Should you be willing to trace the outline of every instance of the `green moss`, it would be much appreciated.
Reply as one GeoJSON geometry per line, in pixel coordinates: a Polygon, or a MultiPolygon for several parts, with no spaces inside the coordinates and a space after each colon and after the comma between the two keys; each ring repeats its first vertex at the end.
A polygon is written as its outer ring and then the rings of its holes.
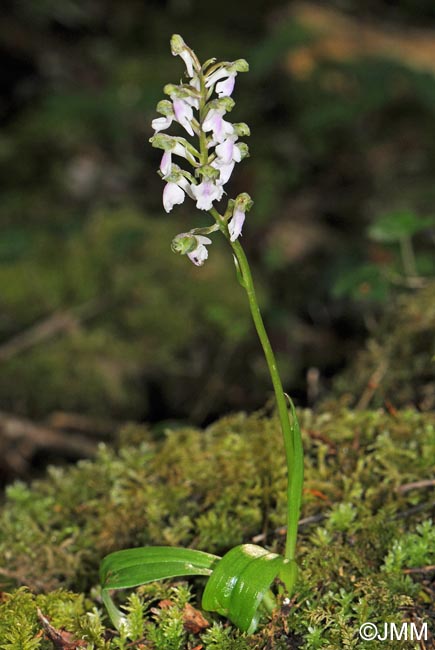
{"type": "MultiPolygon", "coordinates": [[[[432,478],[435,453],[435,415],[408,410],[393,415],[382,411],[354,412],[340,407],[317,415],[308,410],[300,413],[306,456],[306,476],[303,516],[315,518],[302,528],[299,544],[300,576],[292,607],[286,605],[252,637],[245,637],[213,615],[205,614],[212,626],[196,634],[186,631],[183,614],[188,599],[198,608],[203,581],[199,580],[190,586],[150,585],[133,593],[125,603],[131,623],[129,634],[119,637],[107,631],[108,622],[99,598],[97,570],[101,556],[115,549],[148,544],[186,545],[222,554],[233,545],[262,535],[260,543],[282,551],[286,477],[279,426],[276,418],[239,414],[221,419],[204,431],[191,428],[168,430],[159,441],[146,429],[130,425],[123,433],[119,451],[102,446],[96,461],[83,461],[68,469],[50,468],[47,477],[28,486],[18,482],[8,488],[0,518],[0,579],[7,594],[0,604],[1,644],[8,650],[49,648],[41,635],[36,607],[52,619],[52,624],[88,641],[88,648],[121,649],[142,635],[150,648],[178,648],[185,650],[202,644],[205,650],[242,650],[253,648],[389,648],[388,642],[361,642],[356,635],[362,621],[400,623],[412,617],[431,622],[428,601],[431,587],[421,582],[423,574],[403,572],[434,563],[435,532],[429,518],[428,488],[400,489],[405,484],[432,478]],[[169,598],[173,606],[161,609],[157,602],[169,598]]],[[[413,648],[411,641],[395,641],[391,648],[413,648]]]]}

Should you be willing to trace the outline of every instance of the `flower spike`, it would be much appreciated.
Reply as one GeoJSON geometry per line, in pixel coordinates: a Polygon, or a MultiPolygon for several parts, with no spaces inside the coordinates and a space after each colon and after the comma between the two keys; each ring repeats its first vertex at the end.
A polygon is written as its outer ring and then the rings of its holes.
{"type": "MultiPolygon", "coordinates": [[[[170,98],[158,102],[157,109],[161,116],[154,119],[151,124],[155,132],[151,140],[152,145],[163,150],[159,173],[166,182],[163,194],[163,206],[166,212],[171,212],[174,206],[184,202],[186,195],[195,201],[197,209],[209,212],[215,210],[215,205],[224,195],[224,185],[229,181],[236,164],[248,155],[247,145],[239,141],[240,137],[249,136],[249,127],[242,122],[233,124],[226,117],[235,105],[232,95],[237,74],[248,70],[248,64],[244,59],[228,62],[218,62],[213,58],[209,59],[201,66],[194,52],[177,33],[171,37],[171,51],[174,56],[180,56],[186,67],[187,82],[165,85],[164,92],[170,98]],[[162,134],[174,124],[179,124],[190,138],[197,138],[196,143],[188,138],[162,134]],[[193,168],[194,174],[175,165],[173,161],[174,155],[184,159],[193,168]]],[[[208,257],[207,247],[212,241],[201,233],[191,231],[176,237],[172,249],[187,255],[195,265],[201,266],[208,257]],[[188,245],[189,250],[182,248],[188,245]]],[[[248,206],[238,197],[235,202],[230,200],[231,207],[216,225],[215,229],[221,229],[233,243],[240,235],[248,206]]]]}

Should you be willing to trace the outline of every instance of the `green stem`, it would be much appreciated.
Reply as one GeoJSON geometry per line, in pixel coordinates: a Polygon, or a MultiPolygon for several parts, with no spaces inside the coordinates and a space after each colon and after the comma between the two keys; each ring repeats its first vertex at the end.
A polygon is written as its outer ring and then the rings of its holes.
{"type": "MultiPolygon", "coordinates": [[[[242,284],[246,291],[254,324],[263,349],[274,389],[279,417],[283,436],[288,474],[287,489],[287,532],[285,550],[285,557],[290,560],[294,560],[301,499],[303,467],[303,455],[299,429],[293,407],[292,408],[292,422],[290,422],[286,398],[278,370],[274,353],[267,334],[258,303],[250,267],[243,249],[239,241],[231,242],[229,235],[226,216],[221,216],[213,207],[210,212],[224,235],[232,247],[242,279],[242,284]]],[[[208,161],[207,136],[201,127],[205,117],[206,101],[205,75],[200,74],[201,99],[199,108],[200,126],[200,144],[201,164],[206,165],[208,161]]]]}
{"type": "MultiPolygon", "coordinates": [[[[237,239],[234,243],[229,241],[235,255],[244,287],[246,291],[253,321],[265,355],[275,394],[279,419],[283,436],[288,474],[287,491],[287,533],[285,549],[285,558],[294,560],[301,499],[303,465],[302,448],[299,429],[293,412],[293,421],[290,422],[286,398],[278,370],[275,356],[266,330],[258,303],[251,271],[248,261],[240,243],[237,239]]],[[[213,208],[210,212],[215,219],[224,235],[229,240],[228,230],[225,219],[213,208]]]]}
{"type": "Polygon", "coordinates": [[[205,132],[203,131],[202,126],[205,117],[206,99],[207,91],[205,85],[205,77],[201,72],[199,75],[201,96],[199,109],[200,127],[200,145],[201,165],[207,165],[208,161],[207,136],[205,132]]]}
{"type": "Polygon", "coordinates": [[[284,392],[275,357],[264,324],[258,303],[252,276],[248,261],[240,242],[237,240],[231,244],[239,266],[248,298],[251,313],[257,333],[261,343],[267,363],[275,394],[278,412],[283,436],[288,472],[288,480],[287,495],[288,499],[287,518],[287,533],[285,555],[286,559],[294,559],[297,533],[297,526],[299,510],[298,505],[300,500],[297,495],[293,493],[293,484],[292,477],[295,470],[295,452],[294,429],[290,422],[286,397],[284,392]],[[296,518],[294,511],[295,505],[298,511],[296,518]]]}

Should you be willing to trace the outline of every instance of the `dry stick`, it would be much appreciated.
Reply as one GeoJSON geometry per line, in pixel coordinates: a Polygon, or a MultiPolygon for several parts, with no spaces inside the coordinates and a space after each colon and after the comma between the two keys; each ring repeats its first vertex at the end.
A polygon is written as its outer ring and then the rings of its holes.
{"type": "MultiPolygon", "coordinates": [[[[299,530],[310,524],[318,523],[326,518],[326,514],[318,513],[318,514],[299,519],[298,524],[298,528],[299,530]]],[[[258,543],[266,540],[268,535],[264,533],[252,537],[251,541],[254,543],[258,543]]],[[[285,535],[287,531],[287,527],[280,527],[271,532],[276,535],[285,535]]]]}
{"type": "Polygon", "coordinates": [[[79,433],[87,435],[94,439],[103,439],[111,438],[121,427],[125,423],[120,421],[105,419],[97,417],[87,416],[73,412],[57,411],[53,411],[49,416],[47,420],[48,427],[57,430],[72,432],[75,434],[79,433]]]}
{"type": "MultiPolygon", "coordinates": [[[[396,513],[391,519],[400,519],[435,507],[435,503],[424,503],[413,507],[407,510],[396,513]]],[[[327,513],[318,513],[318,514],[299,519],[298,524],[298,528],[299,530],[309,525],[321,522],[327,517],[327,513]]],[[[405,488],[409,486],[414,487],[426,487],[435,485],[435,480],[429,480],[425,481],[421,481],[411,484],[401,486],[405,488]]],[[[252,543],[258,543],[267,539],[268,535],[263,533],[261,533],[251,538],[252,543]]],[[[273,530],[270,534],[279,535],[281,536],[286,534],[287,529],[285,526],[273,530]]],[[[400,490],[400,487],[396,488],[396,492],[400,490]]]]}
{"type": "Polygon", "coordinates": [[[435,486],[435,479],[425,479],[427,480],[422,480],[401,485],[394,489],[396,493],[404,494],[414,489],[418,489],[435,486]]]}
{"type": "MultiPolygon", "coordinates": [[[[20,585],[26,586],[29,590],[37,590],[43,592],[46,590],[47,586],[46,582],[40,581],[32,578],[29,580],[29,575],[23,575],[18,571],[14,571],[1,567],[0,568],[0,576],[3,576],[7,579],[12,580],[16,583],[20,585]]],[[[0,583],[3,588],[4,585],[0,583]]]]}
{"type": "Polygon", "coordinates": [[[428,565],[426,566],[413,568],[403,569],[403,573],[407,574],[420,573],[424,573],[428,572],[435,571],[435,565],[428,565]]]}
{"type": "Polygon", "coordinates": [[[366,387],[355,408],[358,410],[363,410],[367,408],[379,386],[388,369],[388,360],[383,359],[375,370],[370,377],[366,387]]]}
{"type": "Polygon", "coordinates": [[[2,464],[19,474],[24,473],[27,469],[30,460],[35,453],[40,450],[53,451],[79,458],[93,456],[97,449],[97,444],[82,435],[66,434],[42,425],[35,424],[29,420],[5,413],[0,411],[0,456],[2,460],[2,464]]]}
{"type": "Polygon", "coordinates": [[[0,347],[0,362],[7,361],[19,353],[28,349],[43,341],[51,338],[63,331],[70,331],[77,327],[80,323],[94,316],[106,305],[105,301],[99,300],[91,300],[76,308],[68,311],[58,311],[31,326],[26,330],[18,334],[2,345],[0,347]]]}

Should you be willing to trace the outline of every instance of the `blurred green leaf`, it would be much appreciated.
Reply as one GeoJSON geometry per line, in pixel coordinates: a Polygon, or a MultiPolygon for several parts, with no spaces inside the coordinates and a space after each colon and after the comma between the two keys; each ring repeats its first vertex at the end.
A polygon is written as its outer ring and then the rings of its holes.
{"type": "Polygon", "coordinates": [[[381,268],[374,264],[363,264],[353,268],[349,268],[338,277],[333,286],[333,295],[338,298],[349,297],[358,300],[372,300],[382,302],[387,299],[390,285],[381,268]]]}
{"type": "Polygon", "coordinates": [[[424,217],[420,217],[414,213],[409,211],[391,212],[380,218],[369,228],[369,235],[373,240],[381,242],[397,242],[404,238],[408,238],[435,225],[435,216],[424,217]]]}

